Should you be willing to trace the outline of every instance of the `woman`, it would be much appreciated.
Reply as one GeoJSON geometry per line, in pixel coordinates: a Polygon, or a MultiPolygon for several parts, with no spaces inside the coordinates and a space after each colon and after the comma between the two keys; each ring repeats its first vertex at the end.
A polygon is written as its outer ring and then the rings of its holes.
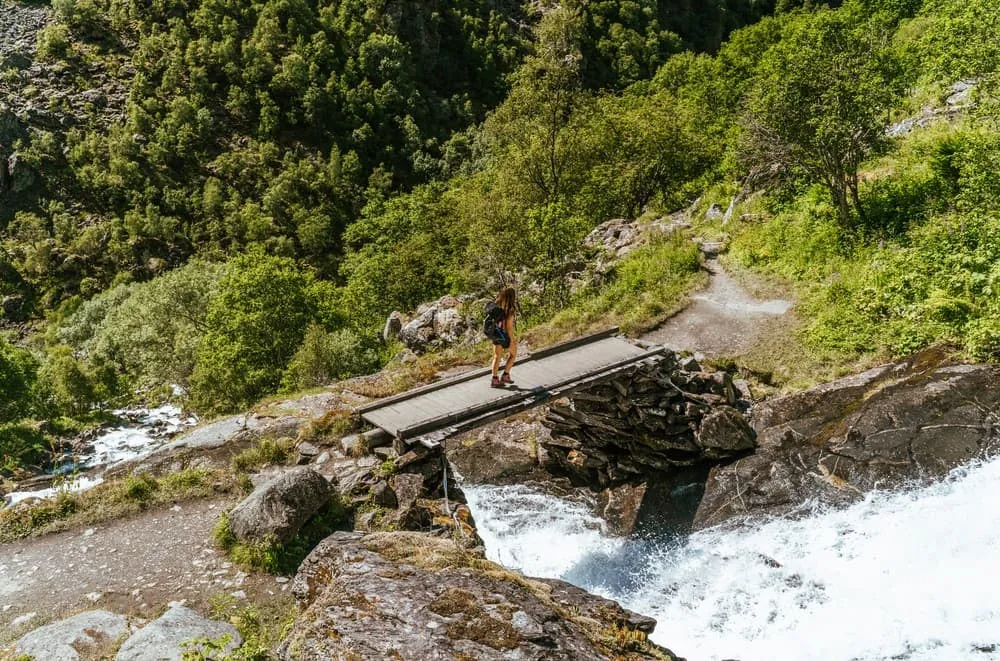
{"type": "Polygon", "coordinates": [[[497,296],[495,303],[503,311],[503,318],[497,324],[501,332],[494,341],[494,354],[492,362],[492,374],[491,387],[500,387],[513,384],[510,372],[515,362],[517,353],[517,343],[514,335],[515,317],[517,306],[516,293],[514,288],[506,285],[497,296]],[[498,372],[504,349],[508,350],[508,354],[502,377],[498,376],[498,372]]]}

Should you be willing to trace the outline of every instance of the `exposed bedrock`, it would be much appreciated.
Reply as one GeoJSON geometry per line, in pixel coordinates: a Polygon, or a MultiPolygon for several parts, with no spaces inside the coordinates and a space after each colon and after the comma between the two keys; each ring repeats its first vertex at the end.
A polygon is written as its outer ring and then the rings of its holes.
{"type": "Polygon", "coordinates": [[[337,658],[380,659],[593,659],[677,659],[671,652],[648,641],[647,634],[653,631],[656,621],[629,611],[612,602],[560,581],[526,578],[458,547],[450,540],[409,532],[364,534],[340,532],[324,540],[302,564],[292,586],[301,610],[290,632],[277,651],[280,659],[304,661],[337,658]]]}
{"type": "Polygon", "coordinates": [[[956,467],[1000,447],[1000,367],[988,365],[940,365],[922,355],[761,404],[754,409],[752,419],[759,447],[752,455],[712,469],[695,521],[695,527],[711,526],[736,515],[756,513],[784,514],[807,502],[841,505],[854,501],[872,489],[890,489],[941,478],[956,467]]]}

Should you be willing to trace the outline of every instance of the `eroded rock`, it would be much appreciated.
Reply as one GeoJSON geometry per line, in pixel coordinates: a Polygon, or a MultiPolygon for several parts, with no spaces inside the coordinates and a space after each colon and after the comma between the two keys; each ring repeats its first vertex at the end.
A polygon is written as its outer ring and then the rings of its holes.
{"type": "Polygon", "coordinates": [[[41,627],[30,632],[17,641],[14,648],[16,655],[26,655],[39,660],[52,661],[80,661],[81,659],[100,658],[114,648],[118,641],[130,631],[127,617],[102,610],[96,610],[82,613],[41,627]]]}
{"type": "Polygon", "coordinates": [[[301,565],[292,588],[302,610],[290,633],[278,650],[278,658],[299,661],[339,658],[428,660],[439,659],[544,659],[605,660],[611,658],[652,659],[676,659],[670,652],[645,640],[656,622],[624,609],[612,602],[560,581],[523,578],[445,540],[417,533],[400,532],[375,534],[337,533],[323,541],[301,565]],[[630,651],[619,647],[620,640],[629,640],[630,651]]]}
{"type": "Polygon", "coordinates": [[[760,446],[754,454],[712,469],[695,523],[698,528],[714,524],[736,515],[755,513],[785,513],[808,501],[840,505],[852,502],[874,488],[887,489],[939,478],[971,459],[1000,449],[1000,367],[985,365],[936,365],[918,357],[906,362],[888,365],[760,405],[752,415],[760,446]]]}
{"type": "Polygon", "coordinates": [[[185,651],[203,650],[204,646],[193,643],[193,641],[206,640],[218,643],[224,637],[228,637],[228,643],[222,647],[227,652],[232,652],[242,645],[242,638],[236,628],[230,624],[208,619],[183,606],[175,605],[167,610],[162,616],[148,624],[134,634],[124,643],[115,657],[116,661],[182,661],[185,651]]]}

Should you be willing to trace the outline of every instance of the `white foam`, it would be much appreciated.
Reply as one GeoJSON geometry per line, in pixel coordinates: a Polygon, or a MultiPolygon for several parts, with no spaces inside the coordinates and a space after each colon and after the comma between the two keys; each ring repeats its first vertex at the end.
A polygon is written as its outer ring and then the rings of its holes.
{"type": "Polygon", "coordinates": [[[12,506],[24,500],[31,498],[47,499],[56,496],[60,491],[77,492],[84,491],[104,482],[103,477],[78,476],[78,477],[66,480],[55,486],[38,490],[28,491],[16,491],[8,493],[4,498],[8,506],[12,506]]]}
{"type": "Polygon", "coordinates": [[[521,513],[511,515],[498,505],[483,508],[479,503],[496,488],[464,487],[490,554],[527,574],[565,578],[659,620],[653,639],[686,658],[759,660],[798,659],[874,661],[893,658],[919,661],[963,659],[1000,660],[1000,507],[1000,459],[954,472],[949,479],[932,486],[895,494],[875,493],[852,507],[835,511],[820,511],[800,520],[773,519],[733,529],[711,529],[695,533],[679,544],[658,547],[625,541],[633,551],[608,556],[609,540],[598,532],[561,539],[563,530],[576,531],[593,517],[546,495],[535,494],[541,513],[537,526],[521,513]],[[600,580],[574,567],[593,553],[605,559],[601,571],[632,580],[600,580]],[[520,527],[497,521],[498,517],[523,522],[520,527]],[[615,566],[620,559],[630,566],[615,566]]]}

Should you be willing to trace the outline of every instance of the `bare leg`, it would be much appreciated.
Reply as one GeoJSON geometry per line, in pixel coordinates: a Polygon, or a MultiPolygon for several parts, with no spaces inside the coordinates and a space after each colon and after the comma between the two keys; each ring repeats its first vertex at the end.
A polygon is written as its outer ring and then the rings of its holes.
{"type": "Polygon", "coordinates": [[[499,345],[494,345],[494,353],[492,361],[492,373],[493,377],[497,377],[500,363],[502,357],[503,351],[503,347],[499,345]]]}
{"type": "Polygon", "coordinates": [[[508,357],[504,367],[504,371],[509,374],[516,360],[517,354],[517,347],[516,343],[512,341],[508,351],[508,357]]]}

